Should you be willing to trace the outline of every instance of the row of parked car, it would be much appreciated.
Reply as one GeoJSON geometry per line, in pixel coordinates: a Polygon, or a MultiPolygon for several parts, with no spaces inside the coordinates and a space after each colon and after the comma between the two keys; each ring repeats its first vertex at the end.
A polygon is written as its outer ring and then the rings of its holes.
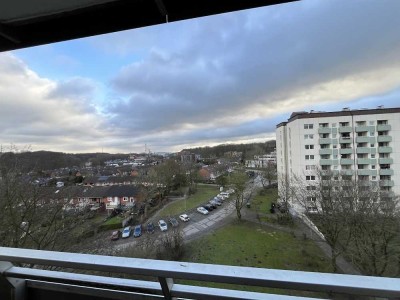
{"type": "MultiPolygon", "coordinates": [[[[142,224],[141,224],[134,226],[133,230],[131,226],[129,226],[125,227],[122,231],[118,230],[113,232],[111,236],[111,240],[117,240],[120,238],[128,238],[132,235],[135,237],[139,237],[141,236],[143,231],[144,231],[142,224]]],[[[166,231],[168,230],[168,226],[166,221],[162,219],[158,221],[158,226],[162,232],[166,231]]],[[[156,227],[152,222],[148,222],[146,226],[146,231],[151,234],[155,232],[156,227]]],[[[168,220],[172,227],[176,227],[179,226],[179,221],[175,218],[172,217],[168,219],[168,220]]],[[[188,215],[187,214],[183,214],[179,216],[179,219],[184,222],[188,222],[190,219],[188,215]]]]}
{"type": "Polygon", "coordinates": [[[206,215],[211,211],[222,205],[223,201],[228,198],[229,198],[230,194],[234,192],[234,190],[233,189],[227,190],[229,191],[219,193],[219,194],[212,199],[207,203],[202,206],[198,207],[197,210],[200,213],[204,215],[206,215]]]}

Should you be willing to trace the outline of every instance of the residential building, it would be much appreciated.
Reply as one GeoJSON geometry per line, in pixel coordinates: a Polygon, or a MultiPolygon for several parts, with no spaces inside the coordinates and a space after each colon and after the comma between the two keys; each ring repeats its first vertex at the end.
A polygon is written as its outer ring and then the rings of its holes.
{"type": "Polygon", "coordinates": [[[352,110],[346,107],[342,111],[326,112],[293,112],[288,120],[276,125],[277,149],[277,168],[279,176],[284,176],[289,182],[295,176],[302,176],[310,181],[316,178],[311,175],[317,170],[331,171],[350,176],[356,180],[376,181],[379,185],[381,190],[400,194],[400,108],[387,108],[379,107],[375,109],[368,109],[352,110]]]}
{"type": "Polygon", "coordinates": [[[261,155],[255,155],[253,160],[246,160],[245,163],[246,167],[253,168],[265,168],[269,165],[271,164],[276,165],[276,151],[270,152],[272,153],[261,155]]]}

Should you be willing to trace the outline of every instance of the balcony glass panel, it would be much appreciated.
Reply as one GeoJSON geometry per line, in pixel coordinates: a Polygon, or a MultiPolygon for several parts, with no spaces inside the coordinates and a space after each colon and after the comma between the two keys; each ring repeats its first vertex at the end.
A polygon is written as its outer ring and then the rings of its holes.
{"type": "Polygon", "coordinates": [[[392,153],[392,147],[378,147],[378,153],[392,153]]]}
{"type": "Polygon", "coordinates": [[[392,137],[388,135],[386,136],[378,136],[377,139],[378,142],[392,142],[392,137]]]}
{"type": "Polygon", "coordinates": [[[352,132],[352,127],[350,126],[342,126],[344,127],[339,127],[339,133],[352,132]]]}
{"type": "Polygon", "coordinates": [[[394,181],[392,180],[381,180],[379,183],[380,186],[390,186],[390,187],[394,186],[394,181]]]}
{"type": "Polygon", "coordinates": [[[365,136],[361,137],[357,136],[356,139],[356,143],[374,143],[376,142],[376,138],[374,137],[369,137],[365,136]]]}
{"type": "Polygon", "coordinates": [[[391,130],[391,125],[387,124],[383,124],[385,125],[377,125],[377,131],[387,131],[391,130]]]}
{"type": "Polygon", "coordinates": [[[356,127],[355,128],[355,132],[364,132],[368,131],[373,132],[375,131],[375,127],[373,126],[358,126],[356,127]]]}
{"type": "Polygon", "coordinates": [[[340,149],[340,154],[352,154],[353,153],[353,149],[351,148],[347,148],[345,149],[340,149]]]}
{"type": "Polygon", "coordinates": [[[321,134],[328,133],[328,134],[332,132],[332,129],[328,127],[319,127],[318,129],[318,133],[321,134]]]}
{"type": "Polygon", "coordinates": [[[357,160],[357,164],[376,164],[376,159],[362,158],[358,159],[357,160]]]}
{"type": "Polygon", "coordinates": [[[341,144],[344,143],[348,144],[351,143],[352,143],[352,138],[350,137],[341,137],[339,141],[341,144]]]}
{"type": "Polygon", "coordinates": [[[379,164],[393,164],[393,158],[379,158],[378,160],[379,164]]]}
{"type": "MultiPolygon", "coordinates": [[[[376,176],[377,174],[377,170],[373,170],[365,169],[366,170],[360,169],[362,170],[357,170],[358,175],[369,175],[376,176]]],[[[369,181],[368,182],[369,184],[369,181]]]]}
{"type": "Polygon", "coordinates": [[[320,149],[319,152],[320,155],[324,155],[328,154],[331,155],[333,151],[331,150],[333,149],[320,149]]]}
{"type": "Polygon", "coordinates": [[[320,138],[319,140],[319,144],[330,144],[332,143],[332,139],[328,138],[320,138]]]}
{"type": "Polygon", "coordinates": [[[367,154],[371,153],[372,148],[364,147],[359,147],[356,149],[356,153],[359,154],[367,154]]]}
{"type": "Polygon", "coordinates": [[[394,175],[394,170],[392,169],[381,169],[380,171],[379,169],[379,174],[382,175],[394,175]]]}
{"type": "Polygon", "coordinates": [[[341,159],[340,162],[341,165],[350,165],[354,164],[354,159],[341,159]]]}

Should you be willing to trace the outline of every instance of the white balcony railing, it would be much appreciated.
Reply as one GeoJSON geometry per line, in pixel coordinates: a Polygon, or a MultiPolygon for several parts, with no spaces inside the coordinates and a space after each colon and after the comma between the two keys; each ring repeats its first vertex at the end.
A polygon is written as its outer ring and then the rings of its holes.
{"type": "Polygon", "coordinates": [[[67,293],[69,299],[79,295],[79,299],[92,299],[96,296],[100,299],[171,299],[175,298],[196,299],[275,299],[279,300],[302,299],[306,298],[218,288],[212,288],[174,283],[175,279],[180,279],[241,285],[268,287],[274,288],[311,291],[329,293],[341,293],[351,295],[360,295],[382,297],[400,297],[400,279],[363,276],[267,269],[246,267],[240,267],[142,259],[82,254],[32,250],[0,247],[0,299],[54,299],[55,295],[67,293]],[[89,270],[107,273],[149,276],[149,280],[142,280],[124,279],[106,276],[91,275],[74,273],[65,271],[73,269],[78,270],[89,270]],[[53,271],[15,266],[11,263],[60,267],[63,271],[53,271]]]}

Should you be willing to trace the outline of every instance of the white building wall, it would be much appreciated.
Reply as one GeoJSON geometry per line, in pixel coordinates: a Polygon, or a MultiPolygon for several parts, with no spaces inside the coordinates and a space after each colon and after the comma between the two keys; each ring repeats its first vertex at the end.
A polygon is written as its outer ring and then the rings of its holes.
{"type": "MultiPolygon", "coordinates": [[[[369,148],[371,153],[367,153],[365,158],[375,160],[375,164],[371,163],[366,165],[366,170],[370,170],[371,174],[376,171],[376,175],[369,175],[369,180],[380,180],[379,150],[378,133],[377,129],[378,121],[386,121],[391,127],[387,135],[392,139],[388,144],[392,150],[389,156],[394,161],[390,165],[390,169],[394,171],[391,180],[395,183],[391,190],[400,196],[400,113],[379,113],[375,114],[368,114],[348,116],[327,116],[319,118],[298,118],[276,129],[277,145],[277,163],[278,173],[280,176],[286,172],[295,174],[299,176],[305,176],[312,173],[312,170],[307,170],[308,166],[315,166],[321,169],[321,153],[320,155],[322,135],[319,130],[321,123],[328,123],[329,138],[333,140],[328,149],[331,150],[330,159],[337,162],[337,165],[330,165],[331,170],[336,170],[341,171],[346,166],[342,165],[341,156],[341,148],[340,137],[342,133],[340,123],[344,122],[348,122],[351,129],[349,133],[350,137],[350,143],[349,145],[352,149],[349,158],[355,161],[349,166],[356,176],[365,171],[359,171],[358,167],[359,163],[357,149],[359,139],[357,139],[358,134],[367,134],[368,142],[366,148],[369,148]],[[365,122],[365,126],[368,126],[369,130],[364,133],[358,132],[363,126],[356,122],[365,122]],[[312,145],[314,149],[306,149],[306,145],[312,145]],[[337,139],[337,145],[333,142],[337,139]]],[[[312,112],[308,115],[312,116],[312,112]]]]}

